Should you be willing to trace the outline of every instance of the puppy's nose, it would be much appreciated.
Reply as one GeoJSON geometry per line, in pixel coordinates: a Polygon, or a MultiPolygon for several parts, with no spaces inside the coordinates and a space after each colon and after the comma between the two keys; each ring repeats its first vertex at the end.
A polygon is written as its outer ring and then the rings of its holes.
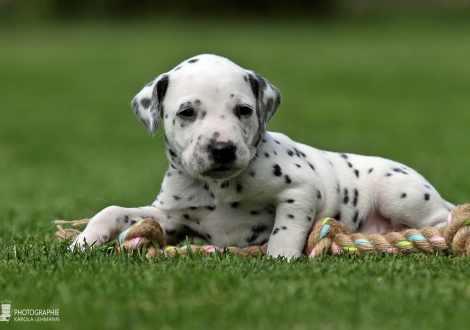
{"type": "Polygon", "coordinates": [[[210,145],[210,152],[216,162],[221,164],[225,164],[235,160],[236,156],[235,154],[236,150],[236,148],[231,140],[227,142],[216,142],[210,145]]]}

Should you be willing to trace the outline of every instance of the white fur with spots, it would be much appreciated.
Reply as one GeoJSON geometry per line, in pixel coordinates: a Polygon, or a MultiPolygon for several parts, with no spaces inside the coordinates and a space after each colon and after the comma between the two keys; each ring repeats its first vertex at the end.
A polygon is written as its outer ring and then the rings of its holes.
{"type": "Polygon", "coordinates": [[[132,102],[134,112],[153,136],[161,123],[164,129],[166,151],[170,164],[157,199],[151,206],[136,208],[108,207],[93,217],[84,231],[72,245],[101,244],[108,241],[140,219],[152,217],[162,225],[167,243],[175,243],[189,233],[196,233],[219,247],[259,245],[268,242],[268,255],[291,258],[300,256],[308,233],[315,221],[326,216],[337,218],[353,232],[381,232],[408,227],[443,226],[453,205],[443,200],[437,191],[419,173],[404,165],[384,158],[326,152],[293,141],[283,134],[265,131],[267,124],[277,110],[281,100],[279,91],[265,79],[253,72],[242,68],[225,58],[213,55],[200,55],[182,63],[145,86],[132,102]]]}

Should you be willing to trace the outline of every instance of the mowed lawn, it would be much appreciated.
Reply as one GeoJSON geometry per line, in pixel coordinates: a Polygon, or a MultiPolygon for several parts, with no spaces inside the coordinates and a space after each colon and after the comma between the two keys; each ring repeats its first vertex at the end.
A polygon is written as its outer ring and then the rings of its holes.
{"type": "Polygon", "coordinates": [[[153,202],[168,164],[164,154],[162,132],[152,139],[130,111],[130,100],[150,80],[188,58],[201,53],[217,53],[266,77],[282,91],[283,103],[268,129],[285,133],[298,141],[328,150],[376,155],[397,160],[420,171],[449,201],[458,204],[470,201],[470,24],[468,18],[410,18],[341,20],[328,22],[194,19],[183,18],[119,22],[72,22],[0,26],[0,300],[11,300],[12,309],[60,309],[60,322],[20,322],[13,319],[0,327],[15,329],[347,329],[463,329],[470,323],[470,259],[439,255],[380,256],[304,258],[292,261],[219,256],[148,260],[100,251],[74,254],[55,241],[53,219],[78,219],[90,217],[108,205],[140,206],[153,202]]]}

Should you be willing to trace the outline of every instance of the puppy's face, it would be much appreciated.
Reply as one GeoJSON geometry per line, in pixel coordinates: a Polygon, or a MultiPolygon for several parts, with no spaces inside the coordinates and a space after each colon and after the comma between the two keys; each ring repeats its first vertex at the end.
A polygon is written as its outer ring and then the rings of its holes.
{"type": "Polygon", "coordinates": [[[260,76],[238,66],[224,58],[212,55],[200,55],[181,64],[171,71],[161,76],[145,87],[136,97],[133,102],[134,111],[153,135],[157,128],[159,117],[162,117],[165,134],[166,151],[172,167],[180,169],[191,176],[203,179],[227,179],[235,176],[246,169],[251,159],[255,157],[257,147],[265,132],[267,123],[274,113],[280,102],[280,95],[277,89],[260,76]]]}

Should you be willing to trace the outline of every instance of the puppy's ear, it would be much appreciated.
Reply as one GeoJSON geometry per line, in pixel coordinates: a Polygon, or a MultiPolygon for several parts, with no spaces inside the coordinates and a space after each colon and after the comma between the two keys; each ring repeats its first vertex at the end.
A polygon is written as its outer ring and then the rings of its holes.
{"type": "Polygon", "coordinates": [[[158,77],[153,81],[146,85],[134,98],[132,102],[132,107],[136,115],[141,122],[147,129],[150,135],[154,136],[158,129],[159,121],[163,114],[163,108],[162,103],[168,87],[169,85],[169,77],[166,73],[158,77]]]}
{"type": "Polygon", "coordinates": [[[268,123],[271,119],[275,113],[280,104],[281,100],[281,95],[278,89],[267,81],[266,79],[252,71],[247,70],[248,74],[248,79],[251,86],[252,91],[256,99],[257,107],[257,112],[260,130],[260,136],[264,135],[268,123]]]}

